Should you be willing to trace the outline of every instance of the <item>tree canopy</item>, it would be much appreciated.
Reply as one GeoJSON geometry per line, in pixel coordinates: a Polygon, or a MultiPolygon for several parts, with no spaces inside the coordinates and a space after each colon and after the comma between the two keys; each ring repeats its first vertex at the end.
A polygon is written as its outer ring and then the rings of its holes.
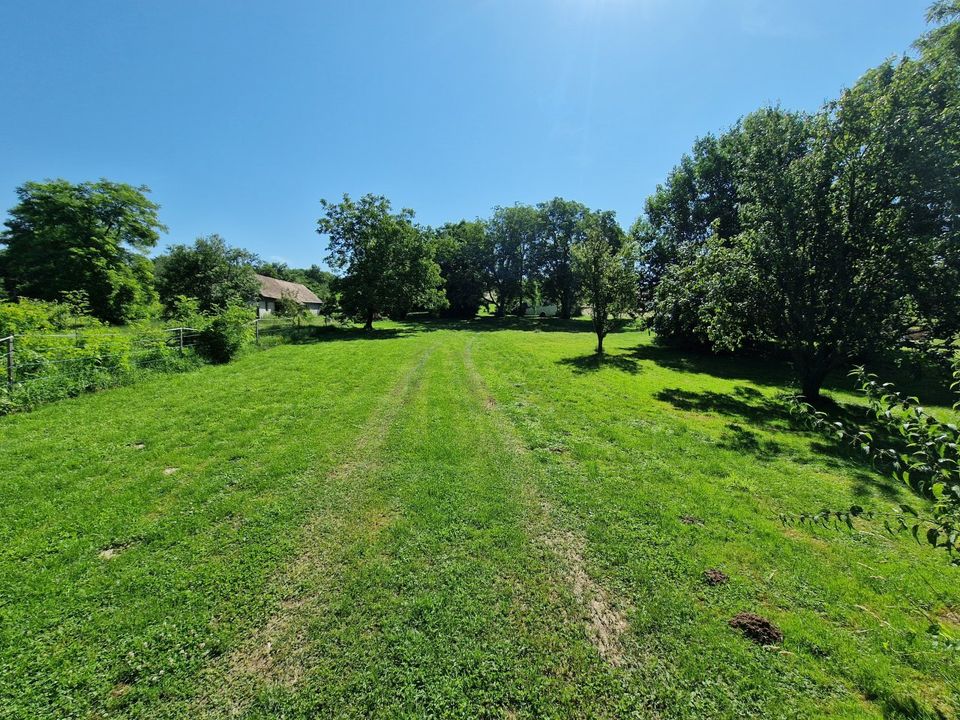
{"type": "Polygon", "coordinates": [[[152,266],[145,254],[158,243],[159,232],[167,230],[158,219],[159,206],[147,198],[148,188],[107,181],[73,183],[60,179],[43,182],[27,182],[17,188],[18,203],[9,212],[0,240],[6,247],[3,264],[4,282],[11,298],[26,297],[41,300],[61,300],[65,293],[83,293],[91,312],[101,320],[117,323],[133,320],[148,315],[157,301],[153,286],[152,266]]]}
{"type": "MultiPolygon", "coordinates": [[[[643,269],[654,287],[652,324],[661,338],[729,349],[769,345],[785,349],[793,357],[804,396],[815,401],[825,376],[840,360],[893,346],[911,326],[942,334],[956,332],[960,307],[957,209],[960,205],[956,168],[960,166],[960,89],[956,22],[933,31],[918,42],[919,56],[884,62],[816,114],[791,113],[772,106],[750,114],[721,137],[701,139],[647,202],[646,219],[633,230],[643,249],[643,269]]],[[[943,3],[934,18],[957,18],[957,3],[943,3]]]]}
{"type": "Polygon", "coordinates": [[[592,323],[597,339],[597,354],[604,354],[603,342],[615,322],[624,314],[635,309],[637,301],[637,283],[636,256],[632,242],[617,244],[604,229],[599,217],[595,217],[585,228],[585,236],[571,247],[571,268],[585,300],[589,304],[592,323]]]}
{"type": "Polygon", "coordinates": [[[401,316],[416,308],[439,310],[446,305],[439,267],[433,257],[432,249],[425,233],[414,223],[414,211],[405,209],[395,213],[386,197],[369,194],[355,201],[345,194],[339,204],[321,200],[324,214],[318,221],[317,232],[328,237],[327,264],[340,274],[338,281],[341,306],[346,313],[363,320],[367,329],[372,329],[374,319],[381,314],[401,316]]]}
{"type": "Polygon", "coordinates": [[[259,286],[252,268],[258,260],[257,256],[245,250],[229,246],[224,239],[216,234],[198,237],[192,245],[174,245],[167,252],[156,259],[156,280],[162,301],[169,310],[175,307],[180,297],[196,298],[200,312],[210,313],[221,310],[233,304],[252,301],[256,298],[259,286]]]}
{"type": "Polygon", "coordinates": [[[445,314],[458,318],[471,318],[475,316],[484,300],[487,287],[487,273],[488,261],[493,251],[483,221],[462,221],[457,223],[448,223],[434,231],[434,244],[448,306],[445,314]]]}

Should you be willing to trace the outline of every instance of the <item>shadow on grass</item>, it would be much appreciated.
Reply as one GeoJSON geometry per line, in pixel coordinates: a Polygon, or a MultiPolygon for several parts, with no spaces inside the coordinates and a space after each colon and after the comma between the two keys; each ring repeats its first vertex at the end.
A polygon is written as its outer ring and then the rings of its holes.
{"type": "Polygon", "coordinates": [[[754,425],[763,426],[775,425],[779,429],[787,429],[790,417],[788,412],[782,403],[767,397],[755,389],[742,385],[734,387],[732,393],[709,391],[696,392],[675,388],[664,389],[654,395],[655,399],[668,403],[682,411],[718,414],[737,418],[754,425]]]}
{"type": "MultiPolygon", "coordinates": [[[[898,482],[880,469],[876,468],[860,449],[837,442],[832,442],[830,438],[808,428],[791,415],[784,404],[747,386],[736,386],[730,394],[710,391],[696,392],[673,388],[660,391],[655,398],[683,411],[713,414],[729,417],[737,421],[727,425],[717,446],[733,451],[750,454],[762,460],[769,460],[784,452],[784,448],[776,441],[764,438],[756,432],[740,423],[777,432],[799,433],[813,439],[809,446],[813,455],[828,465],[850,473],[853,483],[853,493],[860,498],[879,496],[889,499],[898,498],[900,486],[898,482]]],[[[825,407],[830,420],[865,427],[873,433],[875,439],[886,447],[902,449],[900,441],[870,420],[863,406],[830,402],[825,407]]]]}
{"type": "MultiPolygon", "coordinates": [[[[770,353],[719,355],[701,351],[681,349],[653,344],[642,344],[632,350],[630,355],[635,359],[648,361],[677,372],[703,374],[723,379],[749,381],[757,385],[787,389],[797,389],[796,375],[789,360],[781,355],[770,353]]],[[[924,404],[948,406],[955,400],[949,390],[950,379],[940,370],[928,367],[912,367],[911,356],[904,352],[889,354],[866,363],[867,367],[885,381],[894,382],[902,393],[908,396],[917,396],[924,404]]],[[[824,389],[828,391],[856,392],[855,381],[846,374],[856,363],[852,362],[847,366],[833,371],[825,380],[824,389]]]]}
{"type": "Polygon", "coordinates": [[[594,352],[586,355],[558,360],[557,364],[570,367],[578,374],[598,371],[605,368],[611,368],[632,374],[640,373],[640,363],[630,355],[608,354],[599,355],[594,352]]]}
{"type": "Polygon", "coordinates": [[[361,328],[345,328],[332,326],[304,326],[300,327],[292,326],[280,326],[268,328],[261,330],[261,338],[281,337],[288,344],[308,344],[333,341],[378,340],[394,339],[416,335],[416,330],[408,328],[375,328],[371,330],[365,330],[361,328]]]}
{"type": "Polygon", "coordinates": [[[550,318],[504,316],[506,317],[479,317],[471,319],[455,319],[433,318],[426,316],[416,316],[405,319],[402,324],[422,331],[451,330],[478,332],[494,332],[507,330],[533,332],[593,333],[592,323],[586,318],[577,318],[566,320],[554,317],[550,318]]]}

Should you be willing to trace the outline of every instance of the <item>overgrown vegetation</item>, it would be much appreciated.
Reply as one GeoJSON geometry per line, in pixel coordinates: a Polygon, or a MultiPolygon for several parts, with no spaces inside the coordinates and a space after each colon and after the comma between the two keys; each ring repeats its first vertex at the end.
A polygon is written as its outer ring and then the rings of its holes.
{"type": "Polygon", "coordinates": [[[8,374],[6,360],[9,340],[0,344],[4,361],[0,389],[0,414],[35,408],[49,402],[140,380],[149,373],[182,371],[196,367],[202,358],[217,363],[230,361],[253,337],[252,314],[248,307],[233,305],[214,315],[201,314],[195,301],[183,297],[176,305],[177,320],[182,324],[174,329],[143,323],[119,328],[107,325],[78,310],[77,304],[22,300],[15,303],[0,303],[0,339],[12,336],[13,362],[8,374]]]}

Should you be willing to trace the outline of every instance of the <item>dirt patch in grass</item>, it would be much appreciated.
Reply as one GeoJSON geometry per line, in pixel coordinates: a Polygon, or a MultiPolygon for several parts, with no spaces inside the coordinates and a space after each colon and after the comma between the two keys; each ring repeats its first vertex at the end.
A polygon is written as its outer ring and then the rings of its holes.
{"type": "Polygon", "coordinates": [[[951,607],[947,607],[940,610],[937,614],[937,619],[945,623],[958,627],[960,627],[960,610],[951,607]]]}
{"type": "Polygon", "coordinates": [[[761,645],[777,645],[783,641],[783,633],[778,627],[768,620],[751,612],[741,612],[729,621],[729,626],[739,631],[747,638],[761,645]]]}
{"type": "Polygon", "coordinates": [[[703,574],[703,578],[705,583],[710,586],[716,586],[725,584],[729,581],[729,577],[723,572],[714,568],[706,570],[703,574]]]}
{"type": "Polygon", "coordinates": [[[114,698],[118,698],[122,697],[128,693],[132,690],[132,685],[123,682],[119,682],[112,688],[110,692],[110,696],[114,698]]]}
{"type": "Polygon", "coordinates": [[[543,537],[543,543],[562,561],[564,576],[576,599],[587,611],[586,624],[589,638],[600,653],[611,665],[622,666],[626,661],[621,639],[629,626],[625,615],[613,605],[607,592],[595,582],[587,572],[583,553],[585,544],[583,539],[570,531],[555,531],[543,537]]]}
{"type": "Polygon", "coordinates": [[[98,553],[99,557],[104,560],[113,560],[125,551],[131,546],[126,543],[118,543],[109,545],[101,549],[98,553]]]}
{"type": "Polygon", "coordinates": [[[680,517],[680,521],[684,524],[689,525],[704,526],[704,522],[701,518],[691,515],[685,515],[680,517]]]}
{"type": "Polygon", "coordinates": [[[174,474],[180,469],[176,467],[168,467],[164,469],[163,473],[165,476],[169,476],[174,474]]]}

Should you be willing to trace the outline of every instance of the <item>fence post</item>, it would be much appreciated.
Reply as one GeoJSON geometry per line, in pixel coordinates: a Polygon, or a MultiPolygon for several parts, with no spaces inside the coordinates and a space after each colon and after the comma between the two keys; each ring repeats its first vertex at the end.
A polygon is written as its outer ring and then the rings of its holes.
{"type": "Polygon", "coordinates": [[[183,341],[183,327],[178,328],[179,348],[179,355],[183,355],[184,344],[183,341]]]}
{"type": "Polygon", "coordinates": [[[7,369],[7,380],[8,390],[12,393],[14,386],[14,336],[12,335],[6,339],[7,343],[6,361],[7,369]]]}
{"type": "Polygon", "coordinates": [[[254,320],[255,328],[255,341],[257,346],[261,345],[260,344],[260,319],[259,317],[254,320]]]}

